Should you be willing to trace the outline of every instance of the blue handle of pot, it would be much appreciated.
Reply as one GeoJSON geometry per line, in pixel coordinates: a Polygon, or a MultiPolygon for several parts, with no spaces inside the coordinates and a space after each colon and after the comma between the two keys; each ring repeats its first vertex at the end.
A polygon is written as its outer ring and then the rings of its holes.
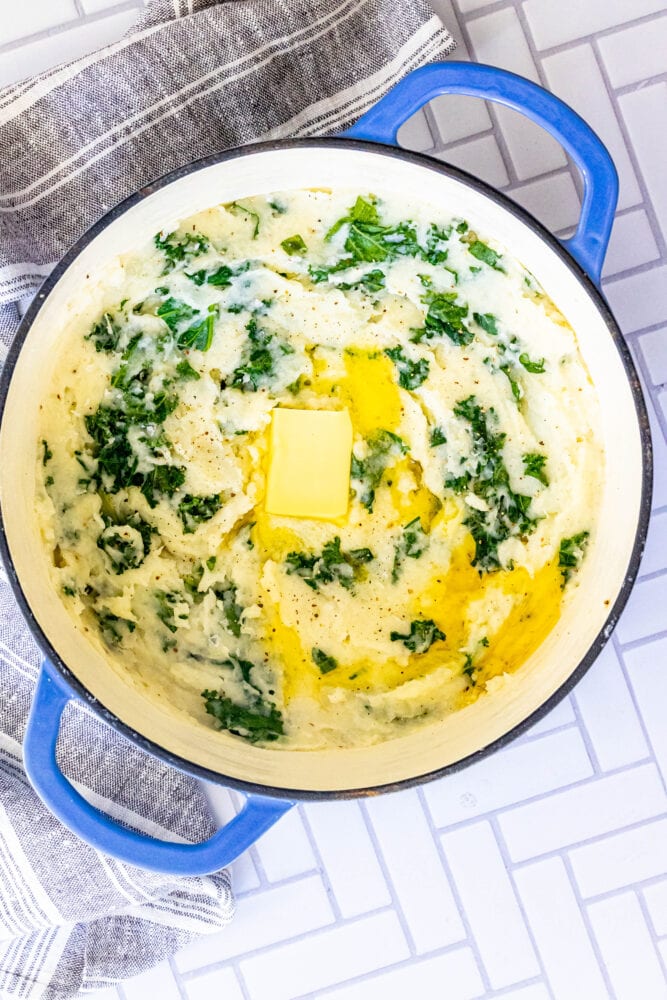
{"type": "Polygon", "coordinates": [[[56,761],[56,746],[62,713],[73,694],[48,660],[42,666],[25,734],[23,751],[25,768],[31,784],[46,806],[71,831],[94,848],[121,861],[161,873],[194,876],[215,872],[229,864],[249,847],[292,806],[292,802],[250,794],[242,811],[207,841],[195,845],[167,842],[127,829],[87,802],[63,775],[56,761]]]}
{"type": "Polygon", "coordinates": [[[602,142],[585,121],[564,102],[535,83],[507,71],[487,65],[453,61],[426,65],[409,74],[343,134],[348,137],[396,145],[399,128],[416,112],[436,96],[450,94],[474,96],[510,107],[541,126],[558,141],[571,156],[582,174],[584,194],[579,223],[573,236],[562,244],[598,285],[608,244],[618,196],[618,178],[612,159],[602,142]]]}

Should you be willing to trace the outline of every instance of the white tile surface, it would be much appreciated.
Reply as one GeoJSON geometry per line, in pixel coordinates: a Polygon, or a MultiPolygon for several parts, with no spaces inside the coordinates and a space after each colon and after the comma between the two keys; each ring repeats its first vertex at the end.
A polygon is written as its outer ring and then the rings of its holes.
{"type": "Polygon", "coordinates": [[[641,722],[630,693],[614,646],[610,643],[605,648],[591,669],[577,686],[574,695],[581,717],[586,729],[597,764],[602,771],[609,771],[641,760],[649,755],[650,751],[645,738],[641,722]],[[604,700],[599,697],[601,689],[605,694],[604,700]]]}
{"type": "Polygon", "coordinates": [[[662,82],[618,97],[619,103],[649,196],[664,238],[667,238],[667,185],[665,181],[665,164],[667,160],[667,128],[660,127],[667,121],[667,83],[662,82]]]}
{"type": "Polygon", "coordinates": [[[306,806],[308,821],[318,845],[319,854],[326,869],[330,885],[342,916],[349,917],[368,912],[391,902],[391,897],[360,807],[356,801],[331,803],[316,803],[306,806]],[[355,850],[350,851],[351,844],[355,850]]]}
{"type": "MultiPolygon", "coordinates": [[[[474,54],[477,60],[504,68],[538,82],[537,70],[516,11],[513,7],[506,7],[470,22],[469,33],[474,54]]],[[[496,107],[496,113],[518,180],[522,181],[566,165],[566,159],[562,149],[546,132],[521,115],[501,107],[496,107]]]]}
{"type": "Polygon", "coordinates": [[[630,159],[613,105],[593,51],[591,45],[580,45],[545,58],[542,63],[548,85],[560,97],[575,109],[596,131],[605,143],[614,160],[619,176],[620,185],[619,198],[619,208],[623,209],[640,202],[641,196],[630,159]]]}
{"type": "Polygon", "coordinates": [[[563,848],[595,836],[600,836],[637,822],[661,815],[667,806],[667,801],[662,781],[655,765],[650,763],[557,793],[540,801],[511,809],[499,815],[499,824],[513,860],[520,861],[563,848]]]}
{"type": "Polygon", "coordinates": [[[538,975],[540,970],[519,905],[491,826],[485,821],[443,835],[442,840],[444,851],[484,967],[492,989],[499,989],[538,975]]]}
{"type": "Polygon", "coordinates": [[[443,828],[499,809],[522,800],[540,796],[591,776],[593,769],[579,730],[574,728],[564,730],[510,747],[445,779],[425,786],[424,794],[436,826],[443,828]]]}
{"type": "Polygon", "coordinates": [[[629,27],[606,35],[599,39],[598,46],[610,81],[613,87],[624,87],[665,72],[664,54],[667,49],[667,15],[646,20],[629,27]]]}
{"type": "Polygon", "coordinates": [[[366,808],[373,824],[381,852],[417,955],[463,940],[467,936],[424,811],[416,790],[410,790],[369,800],[366,808]],[[405,844],[410,843],[410,851],[406,853],[405,844]]]}
{"type": "Polygon", "coordinates": [[[632,893],[624,893],[609,899],[591,904],[588,911],[593,931],[598,943],[617,1000],[667,1000],[667,985],[658,955],[636,895],[632,893]]]}
{"type": "Polygon", "coordinates": [[[246,959],[239,965],[252,1000],[290,1000],[356,976],[392,965],[409,957],[409,949],[396,914],[392,912],[385,912],[352,922],[266,952],[254,958],[246,959]]]}
{"type": "MultiPolygon", "coordinates": [[[[454,57],[484,59],[546,81],[601,131],[621,172],[623,214],[616,220],[605,270],[609,302],[647,370],[656,464],[655,515],[637,589],[618,631],[619,650],[609,647],[574,693],[505,752],[414,792],[359,803],[312,804],[289,814],[258,846],[231,866],[240,907],[232,926],[192,945],[175,960],[124,984],[122,996],[194,1000],[311,1000],[393,1000],[414,993],[429,1000],[618,1000],[663,998],[667,963],[667,819],[658,766],[667,771],[667,640],[652,638],[667,627],[667,397],[667,255],[665,244],[666,131],[667,0],[432,0],[462,44],[454,57]]],[[[431,151],[505,189],[555,231],[573,225],[579,202],[571,172],[557,148],[534,128],[501,111],[498,132],[482,100],[443,96],[406,125],[401,138],[412,148],[431,151]]],[[[134,18],[142,0],[27,0],[0,19],[0,87],[119,38],[134,18]]],[[[215,790],[216,812],[222,822],[235,813],[234,796],[215,790]]],[[[112,988],[95,995],[93,1000],[121,1000],[112,988]]]]}
{"type": "Polygon", "coordinates": [[[662,0],[569,0],[525,0],[523,5],[527,20],[537,47],[542,49],[573,41],[578,39],[615,26],[622,25],[629,20],[664,10],[662,0]]]}
{"type": "Polygon", "coordinates": [[[664,876],[667,871],[667,820],[661,819],[602,839],[598,842],[572,849],[569,856],[578,888],[584,897],[591,897],[630,886],[648,879],[664,876]]]}
{"type": "Polygon", "coordinates": [[[352,985],[320,994],[321,1000],[371,1000],[376,997],[382,1000],[404,1000],[408,996],[430,997],[435,984],[444,984],[447,1000],[470,1000],[483,996],[485,992],[474,955],[469,948],[460,948],[434,958],[413,962],[409,965],[356,983],[352,985]]]}
{"type": "Polygon", "coordinates": [[[561,859],[555,858],[520,868],[515,874],[515,881],[555,1000],[608,1000],[609,994],[585,926],[581,911],[561,859]]]}

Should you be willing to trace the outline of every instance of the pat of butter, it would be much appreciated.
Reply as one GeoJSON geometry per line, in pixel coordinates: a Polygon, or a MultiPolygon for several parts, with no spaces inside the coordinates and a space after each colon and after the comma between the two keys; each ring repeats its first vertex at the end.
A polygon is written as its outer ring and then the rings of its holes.
{"type": "Polygon", "coordinates": [[[268,513],[295,517],[321,519],[336,519],[345,515],[348,507],[352,440],[352,424],[347,410],[336,411],[277,408],[272,411],[272,421],[267,489],[265,506],[268,513]]]}

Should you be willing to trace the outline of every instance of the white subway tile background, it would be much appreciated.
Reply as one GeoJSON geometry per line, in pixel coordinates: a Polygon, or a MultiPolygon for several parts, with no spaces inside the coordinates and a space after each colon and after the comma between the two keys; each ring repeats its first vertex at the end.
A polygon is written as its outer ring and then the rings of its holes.
{"type": "MultiPolygon", "coordinates": [[[[223,932],[198,942],[149,973],[94,995],[94,1000],[214,1000],[376,1000],[402,1000],[409,992],[445,1000],[667,1000],[667,352],[667,4],[662,0],[431,0],[460,43],[456,55],[509,68],[547,86],[573,105],[606,141],[619,169],[622,195],[604,273],[604,289],[633,352],[645,385],[654,436],[656,468],[653,520],[639,581],[613,639],[574,693],[515,744],[470,768],[424,787],[372,800],[300,805],[231,868],[239,904],[235,921],[223,932]]],[[[512,113],[461,97],[437,99],[403,128],[402,143],[466,169],[503,189],[561,236],[577,222],[579,179],[554,141],[512,113]]],[[[116,40],[131,24],[143,0],[24,0],[0,19],[0,87],[116,40]]],[[[214,809],[221,821],[233,814],[240,797],[220,790],[213,792],[214,809]]]]}

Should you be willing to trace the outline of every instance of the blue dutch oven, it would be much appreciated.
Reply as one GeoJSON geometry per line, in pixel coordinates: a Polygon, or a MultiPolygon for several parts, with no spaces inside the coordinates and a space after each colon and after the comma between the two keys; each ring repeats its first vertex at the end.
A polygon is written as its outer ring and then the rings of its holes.
{"type": "Polygon", "coordinates": [[[70,830],[96,848],[123,861],[157,871],[186,875],[210,873],[232,862],[299,800],[355,796],[392,790],[442,776],[502,747],[553,708],[595,660],[617,621],[636,575],[647,531],[650,502],[651,454],[647,417],[635,369],[621,335],[598,287],[617,200],[617,176],[607,150],[585,122],[559,99],[529,81],[489,66],[453,62],[429,65],[410,74],[341,137],[260,143],[222,153],[180,169],[126,200],[90,230],[55,269],[28,312],[9,354],[0,388],[1,549],[18,602],[45,656],[25,737],[24,755],[27,774],[41,799],[70,830]],[[38,405],[49,381],[49,358],[56,357],[63,313],[85,284],[88,275],[152,234],[210,205],[284,188],[336,186],[422,197],[436,207],[468,219],[475,229],[503,245],[532,272],[573,327],[598,394],[607,468],[596,531],[582,570],[576,600],[565,605],[560,622],[512,683],[459,713],[416,734],[370,748],[309,752],[257,748],[184,717],[176,721],[115,671],[86,638],[78,634],[50,583],[44,545],[29,514],[34,508],[34,463],[38,405]],[[580,171],[583,184],[582,214],[574,236],[561,242],[506,197],[463,171],[396,147],[398,129],[427,102],[444,93],[470,95],[509,106],[539,124],[561,143],[580,171]],[[197,778],[242,789],[247,795],[243,810],[207,842],[193,845],[164,842],[122,827],[87,802],[60,772],[55,753],[61,716],[70,699],[84,699],[99,717],[144,749],[197,778]]]}

